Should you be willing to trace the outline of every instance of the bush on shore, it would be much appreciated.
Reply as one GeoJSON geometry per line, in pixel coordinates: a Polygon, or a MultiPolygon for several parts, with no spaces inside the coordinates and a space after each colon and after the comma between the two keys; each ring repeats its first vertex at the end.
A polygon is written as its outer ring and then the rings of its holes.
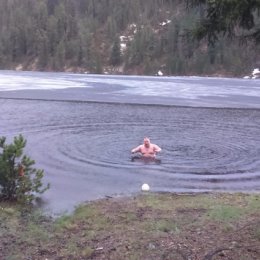
{"type": "Polygon", "coordinates": [[[20,136],[14,137],[13,143],[9,144],[6,144],[6,137],[1,137],[0,140],[0,200],[11,200],[21,202],[32,202],[36,197],[36,193],[42,193],[49,189],[49,183],[45,187],[42,182],[44,174],[43,170],[34,168],[35,161],[26,155],[25,156],[23,151],[26,145],[26,141],[22,135],[18,135],[20,136]]]}

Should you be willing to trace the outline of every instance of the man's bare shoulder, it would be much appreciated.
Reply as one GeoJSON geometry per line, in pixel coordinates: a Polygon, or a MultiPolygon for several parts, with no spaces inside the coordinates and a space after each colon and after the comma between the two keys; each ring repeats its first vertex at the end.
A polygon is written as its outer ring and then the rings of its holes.
{"type": "Polygon", "coordinates": [[[161,149],[158,145],[154,144],[152,144],[152,147],[157,150],[160,151],[161,151],[161,149]]]}

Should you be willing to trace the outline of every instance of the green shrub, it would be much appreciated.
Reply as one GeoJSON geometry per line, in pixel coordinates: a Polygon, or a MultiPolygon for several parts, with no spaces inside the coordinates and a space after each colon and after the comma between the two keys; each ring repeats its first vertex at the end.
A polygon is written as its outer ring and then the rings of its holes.
{"type": "Polygon", "coordinates": [[[42,193],[49,188],[49,183],[43,188],[42,179],[44,175],[44,170],[36,169],[32,167],[35,163],[34,161],[27,156],[23,154],[23,149],[25,148],[26,142],[22,135],[17,136],[19,137],[14,137],[14,141],[10,144],[6,144],[6,138],[4,137],[0,138],[0,200],[15,200],[21,202],[30,202],[36,197],[36,193],[42,193]]]}

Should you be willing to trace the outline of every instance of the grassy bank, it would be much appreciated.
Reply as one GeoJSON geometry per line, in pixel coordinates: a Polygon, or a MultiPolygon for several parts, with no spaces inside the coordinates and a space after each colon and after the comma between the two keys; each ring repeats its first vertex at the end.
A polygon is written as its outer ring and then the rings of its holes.
{"type": "Polygon", "coordinates": [[[77,208],[73,215],[63,216],[54,220],[28,208],[20,208],[13,204],[0,203],[0,259],[7,260],[17,260],[30,259],[34,260],[91,259],[113,259],[117,260],[126,259],[132,260],[136,259],[149,260],[155,259],[188,260],[207,260],[226,259],[243,260],[260,259],[260,195],[232,194],[188,194],[184,195],[172,194],[158,194],[148,193],[133,197],[104,199],[83,205],[77,208]]]}

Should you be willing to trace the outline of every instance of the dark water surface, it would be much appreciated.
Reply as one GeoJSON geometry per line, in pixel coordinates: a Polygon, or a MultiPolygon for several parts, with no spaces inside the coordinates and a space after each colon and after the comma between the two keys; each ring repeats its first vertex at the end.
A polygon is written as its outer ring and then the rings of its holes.
{"type": "MultiPolygon", "coordinates": [[[[153,191],[176,191],[180,192],[203,191],[227,191],[260,192],[260,109],[254,107],[249,109],[241,108],[188,107],[130,104],[125,103],[84,102],[14,99],[8,98],[23,98],[35,96],[39,99],[43,97],[33,91],[23,90],[16,91],[0,91],[0,107],[1,111],[0,124],[0,135],[6,136],[10,139],[21,132],[27,139],[27,154],[37,161],[37,166],[44,169],[46,173],[45,180],[51,183],[51,189],[44,194],[45,208],[55,213],[60,213],[66,210],[70,210],[80,202],[120,194],[128,194],[139,192],[142,183],[148,183],[153,191]],[[163,164],[143,164],[139,162],[130,162],[130,149],[141,143],[144,136],[150,136],[152,141],[160,146],[163,150],[160,156],[163,164]]],[[[53,95],[53,90],[46,90],[49,96],[53,95]]],[[[55,98],[59,97],[56,89],[55,98]]],[[[142,99],[135,100],[140,103],[142,99]]]]}

